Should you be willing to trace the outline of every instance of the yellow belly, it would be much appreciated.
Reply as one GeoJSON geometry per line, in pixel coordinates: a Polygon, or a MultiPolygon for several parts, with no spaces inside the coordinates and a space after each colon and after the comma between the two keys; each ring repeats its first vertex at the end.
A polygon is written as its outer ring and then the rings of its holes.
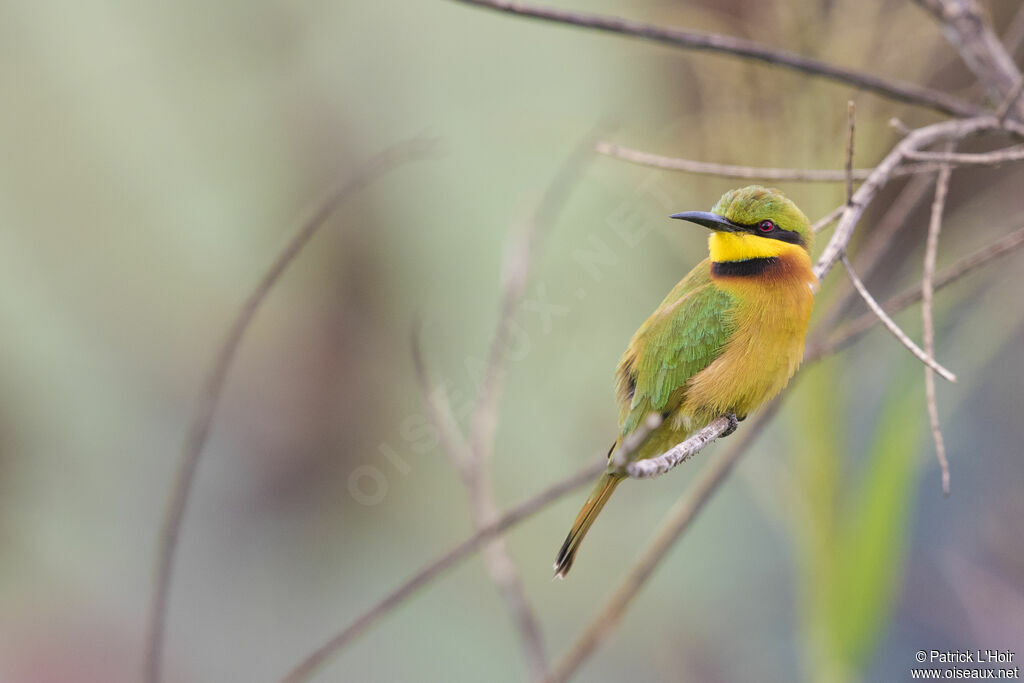
{"type": "Polygon", "coordinates": [[[735,332],[721,355],[687,383],[684,400],[678,410],[680,426],[689,421],[688,429],[693,429],[721,415],[733,413],[742,418],[772,398],[783,389],[798,367],[803,356],[804,340],[813,305],[813,294],[808,282],[779,281],[770,283],[729,283],[724,287],[735,287],[740,302],[734,310],[735,332]]]}

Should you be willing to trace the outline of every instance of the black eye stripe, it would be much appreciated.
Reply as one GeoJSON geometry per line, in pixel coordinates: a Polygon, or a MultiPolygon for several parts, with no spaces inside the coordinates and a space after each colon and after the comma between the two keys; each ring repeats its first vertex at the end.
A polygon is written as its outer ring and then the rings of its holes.
{"type": "Polygon", "coordinates": [[[763,232],[758,228],[763,221],[752,224],[734,224],[753,234],[769,239],[773,239],[803,246],[805,246],[805,241],[798,232],[783,229],[773,222],[774,228],[768,232],[763,232]]]}

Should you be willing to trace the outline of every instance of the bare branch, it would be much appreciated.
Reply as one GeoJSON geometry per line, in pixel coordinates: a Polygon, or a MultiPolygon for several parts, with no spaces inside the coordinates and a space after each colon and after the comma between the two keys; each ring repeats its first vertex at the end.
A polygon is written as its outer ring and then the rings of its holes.
{"type": "MultiPolygon", "coordinates": [[[[933,308],[934,280],[938,243],[942,225],[942,218],[952,170],[950,166],[944,166],[940,172],[937,180],[934,200],[932,206],[925,252],[921,290],[922,294],[922,308],[924,353],[931,358],[935,356],[935,341],[933,308]]],[[[936,449],[936,456],[940,465],[944,495],[948,496],[950,491],[950,474],[943,436],[941,431],[937,405],[934,372],[930,367],[925,367],[925,389],[930,425],[936,449]]],[[[952,143],[947,143],[947,152],[952,151],[952,143]]]]}
{"type": "Polygon", "coordinates": [[[906,155],[907,159],[936,162],[943,166],[972,165],[982,165],[993,166],[1005,163],[1024,160],[1024,145],[1015,146],[985,153],[963,153],[910,151],[906,155]]]}
{"type": "Polygon", "coordinates": [[[735,444],[723,454],[711,460],[692,487],[671,509],[658,532],[605,604],[547,678],[545,683],[561,683],[569,679],[615,628],[631,602],[678,539],[686,530],[706,503],[730,473],[733,467],[776,413],[782,400],[776,399],[759,413],[735,444]]]}
{"type": "Polygon", "coordinates": [[[266,297],[287,267],[343,201],[382,175],[409,162],[434,156],[437,148],[436,140],[415,139],[394,145],[360,167],[353,176],[330,191],[308,218],[303,222],[242,305],[206,374],[187,433],[163,518],[157,549],[157,563],[146,634],[143,679],[148,683],[158,683],[161,679],[162,655],[167,608],[172,574],[181,527],[192,485],[229,369],[248,327],[266,297]]]}
{"type": "Polygon", "coordinates": [[[601,31],[631,36],[680,48],[721,53],[786,68],[810,75],[850,85],[859,89],[871,91],[895,100],[922,106],[954,116],[975,116],[983,113],[980,107],[945,93],[919,85],[879,77],[872,74],[824,62],[795,53],[770,47],[751,41],[724,35],[657,26],[616,17],[558,9],[505,0],[455,0],[461,3],[527,17],[601,31]]]}
{"type": "MultiPolygon", "coordinates": [[[[601,141],[595,147],[596,152],[618,159],[644,166],[714,176],[748,180],[753,179],[800,182],[845,182],[847,175],[845,170],[759,167],[705,162],[676,157],[669,157],[633,149],[609,142],[601,141]]],[[[893,177],[897,176],[938,171],[938,164],[916,164],[897,168],[893,172],[893,177]]],[[[872,173],[873,169],[864,168],[852,170],[854,180],[864,180],[872,173]]]]}
{"type": "Polygon", "coordinates": [[[854,287],[879,319],[898,341],[927,366],[937,372],[944,378],[951,382],[956,382],[956,376],[951,372],[939,364],[930,356],[924,353],[898,326],[886,313],[866,288],[857,275],[845,255],[840,259],[854,287]]]}
{"type": "Polygon", "coordinates": [[[736,423],[728,417],[723,416],[715,419],[706,426],[683,441],[662,454],[651,458],[630,462],[620,468],[620,472],[637,479],[650,478],[662,475],[691,458],[712,442],[736,428],[736,423]]]}

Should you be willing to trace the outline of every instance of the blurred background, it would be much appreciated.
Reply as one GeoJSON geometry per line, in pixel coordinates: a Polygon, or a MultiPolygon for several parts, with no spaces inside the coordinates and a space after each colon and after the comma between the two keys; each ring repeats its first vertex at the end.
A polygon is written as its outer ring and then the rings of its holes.
{"type": "MultiPolygon", "coordinates": [[[[450,2],[93,2],[0,3],[0,174],[0,681],[137,681],[160,515],[201,381],[233,315],[296,225],[328,188],[386,147],[415,136],[439,137],[441,154],[394,170],[346,203],[287,272],[258,315],[233,366],[186,517],[170,605],[165,666],[172,681],[271,681],[415,570],[473,531],[468,497],[425,422],[409,352],[409,330],[420,319],[426,359],[458,409],[473,398],[497,313],[501,264],[510,229],[529,215],[566,158],[600,122],[609,122],[605,139],[649,151],[723,163],[841,169],[848,98],[858,104],[856,165],[874,165],[897,138],[890,116],[916,127],[939,119],[932,113],[778,69],[491,13],[450,2]]],[[[953,475],[951,498],[943,499],[927,423],[921,365],[879,328],[842,355],[803,372],[781,412],[634,602],[616,634],[579,672],[584,681],[904,680],[919,649],[1024,648],[1023,300],[1018,291],[1024,256],[1017,253],[937,294],[937,358],[960,376],[937,390],[953,475]]],[[[676,281],[706,254],[705,235],[666,218],[667,212],[709,208],[735,181],[654,170],[595,155],[583,169],[537,253],[526,298],[555,308],[523,307],[501,407],[493,467],[499,506],[510,507],[600,456],[616,433],[612,371],[630,336],[676,281]]],[[[981,92],[928,14],[904,0],[597,2],[574,7],[743,37],[983,101],[981,92]]],[[[388,616],[331,661],[317,680],[520,681],[527,677],[516,634],[479,558],[473,557],[388,616]]],[[[634,560],[671,504],[724,444],[667,476],[623,487],[595,527],[568,582],[551,582],[551,562],[586,491],[568,496],[511,532],[507,539],[553,656],[563,653],[634,560]]],[[[1020,167],[955,171],[938,267],[1024,224],[1020,167]]],[[[868,284],[882,297],[919,281],[929,192],[868,284]]],[[[814,220],[843,200],[841,184],[780,184],[814,220]]],[[[992,0],[986,5],[1001,30],[1021,7],[1017,0],[992,0]]],[[[836,270],[818,300],[817,320],[846,288],[836,270]]],[[[898,318],[920,340],[917,307],[898,318]]]]}

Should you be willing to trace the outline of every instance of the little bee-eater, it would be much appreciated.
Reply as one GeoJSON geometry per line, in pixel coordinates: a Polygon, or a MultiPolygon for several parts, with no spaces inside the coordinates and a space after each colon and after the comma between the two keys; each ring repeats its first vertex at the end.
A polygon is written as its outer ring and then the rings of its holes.
{"type": "MultiPolygon", "coordinates": [[[[619,412],[619,434],[609,453],[609,462],[623,442],[652,413],[660,413],[663,419],[629,458],[635,460],[656,457],[721,415],[741,419],[780,392],[801,362],[817,279],[813,272],[809,252],[812,235],[808,219],[798,207],[778,191],[757,185],[726,192],[709,212],[684,212],[671,216],[710,228],[709,255],[679,282],[633,336],[615,371],[619,412]]],[[[623,476],[609,469],[600,478],[575,521],[554,563],[556,577],[563,578],[571,567],[582,540],[623,476]]]]}

